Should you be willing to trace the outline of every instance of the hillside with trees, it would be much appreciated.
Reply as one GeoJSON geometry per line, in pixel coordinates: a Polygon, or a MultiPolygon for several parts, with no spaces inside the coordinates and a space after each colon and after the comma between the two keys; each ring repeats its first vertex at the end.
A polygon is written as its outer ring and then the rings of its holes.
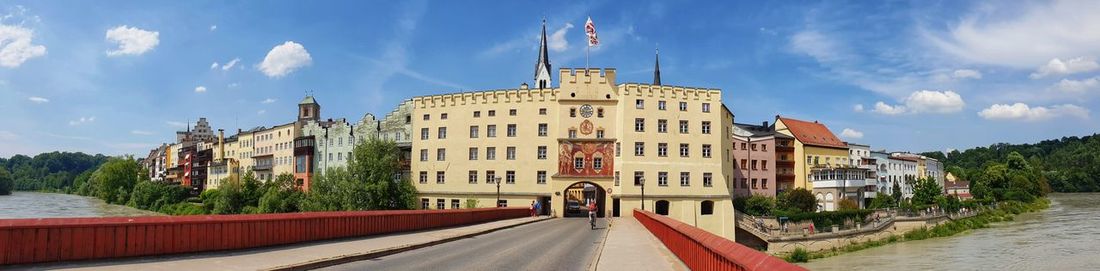
{"type": "Polygon", "coordinates": [[[1064,137],[1060,139],[1042,141],[1035,144],[1011,144],[1003,143],[961,151],[955,151],[945,154],[941,152],[931,152],[922,154],[943,161],[948,171],[971,182],[972,188],[978,189],[975,194],[981,193],[984,187],[974,186],[982,183],[999,187],[1007,187],[1000,184],[1021,182],[1018,177],[1037,180],[1035,189],[1059,192],[1100,192],[1100,133],[1089,136],[1079,137],[1064,137]]]}
{"type": "Polygon", "coordinates": [[[9,191],[56,191],[65,192],[69,189],[75,189],[77,183],[86,181],[90,178],[93,171],[108,160],[108,157],[100,154],[94,155],[85,154],[80,152],[51,152],[39,154],[33,157],[22,155],[15,155],[8,159],[0,158],[0,169],[7,172],[8,178],[0,177],[0,194],[4,194],[5,186],[10,185],[9,191]]]}

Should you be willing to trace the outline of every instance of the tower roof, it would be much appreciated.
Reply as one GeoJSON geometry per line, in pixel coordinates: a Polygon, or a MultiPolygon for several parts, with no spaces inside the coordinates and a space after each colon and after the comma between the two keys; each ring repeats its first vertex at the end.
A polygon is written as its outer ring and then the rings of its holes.
{"type": "Polygon", "coordinates": [[[299,104],[299,105],[310,104],[317,104],[314,97],[311,95],[307,95],[299,104]]]}
{"type": "Polygon", "coordinates": [[[656,49],[655,58],[655,65],[654,74],[653,85],[661,85],[660,71],[659,68],[659,49],[656,49]]]}
{"type": "Polygon", "coordinates": [[[540,79],[539,76],[540,69],[544,69],[548,75],[551,68],[551,66],[548,54],[548,50],[546,30],[546,22],[543,18],[539,53],[538,60],[536,66],[534,77],[536,81],[540,79]]]}

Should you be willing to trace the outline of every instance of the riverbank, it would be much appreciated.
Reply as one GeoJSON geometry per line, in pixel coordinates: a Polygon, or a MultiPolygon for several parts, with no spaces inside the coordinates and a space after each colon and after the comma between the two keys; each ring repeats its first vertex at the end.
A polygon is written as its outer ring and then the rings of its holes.
{"type": "Polygon", "coordinates": [[[85,217],[141,216],[159,216],[164,214],[129,207],[121,205],[109,204],[97,198],[70,194],[16,191],[12,195],[0,196],[0,219],[27,218],[85,217]]]}
{"type": "Polygon", "coordinates": [[[782,258],[789,262],[806,262],[810,260],[824,258],[886,245],[899,242],[922,240],[933,238],[952,236],[975,229],[987,228],[993,223],[1013,221],[1016,215],[1044,210],[1050,207],[1050,199],[1040,198],[1030,203],[1024,203],[1012,201],[1002,203],[995,209],[986,210],[974,216],[951,221],[929,228],[924,227],[909,231],[901,235],[892,235],[883,239],[858,243],[823,251],[810,252],[800,248],[782,258]]]}

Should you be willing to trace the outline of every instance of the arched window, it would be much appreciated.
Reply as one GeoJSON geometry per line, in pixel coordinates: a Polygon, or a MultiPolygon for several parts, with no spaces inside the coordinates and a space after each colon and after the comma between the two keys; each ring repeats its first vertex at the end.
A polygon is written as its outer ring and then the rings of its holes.
{"type": "Polygon", "coordinates": [[[656,202],[656,213],[662,215],[666,215],[666,217],[669,213],[669,208],[670,204],[668,201],[664,200],[660,200],[656,202]]]}
{"type": "Polygon", "coordinates": [[[701,208],[700,206],[701,214],[702,215],[712,215],[713,213],[713,201],[707,200],[701,202],[701,208]]]}

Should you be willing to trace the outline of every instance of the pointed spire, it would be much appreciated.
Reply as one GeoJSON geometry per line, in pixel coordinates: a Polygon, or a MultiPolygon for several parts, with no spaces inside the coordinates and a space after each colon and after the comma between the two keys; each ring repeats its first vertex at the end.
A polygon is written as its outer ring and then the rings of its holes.
{"type": "Polygon", "coordinates": [[[551,65],[549,60],[546,29],[546,21],[544,17],[542,24],[542,28],[540,44],[539,54],[534,77],[536,87],[540,89],[549,88],[551,79],[550,74],[551,65]]]}
{"type": "Polygon", "coordinates": [[[659,68],[659,49],[655,49],[655,67],[654,72],[653,85],[661,85],[660,71],[659,68]]]}

